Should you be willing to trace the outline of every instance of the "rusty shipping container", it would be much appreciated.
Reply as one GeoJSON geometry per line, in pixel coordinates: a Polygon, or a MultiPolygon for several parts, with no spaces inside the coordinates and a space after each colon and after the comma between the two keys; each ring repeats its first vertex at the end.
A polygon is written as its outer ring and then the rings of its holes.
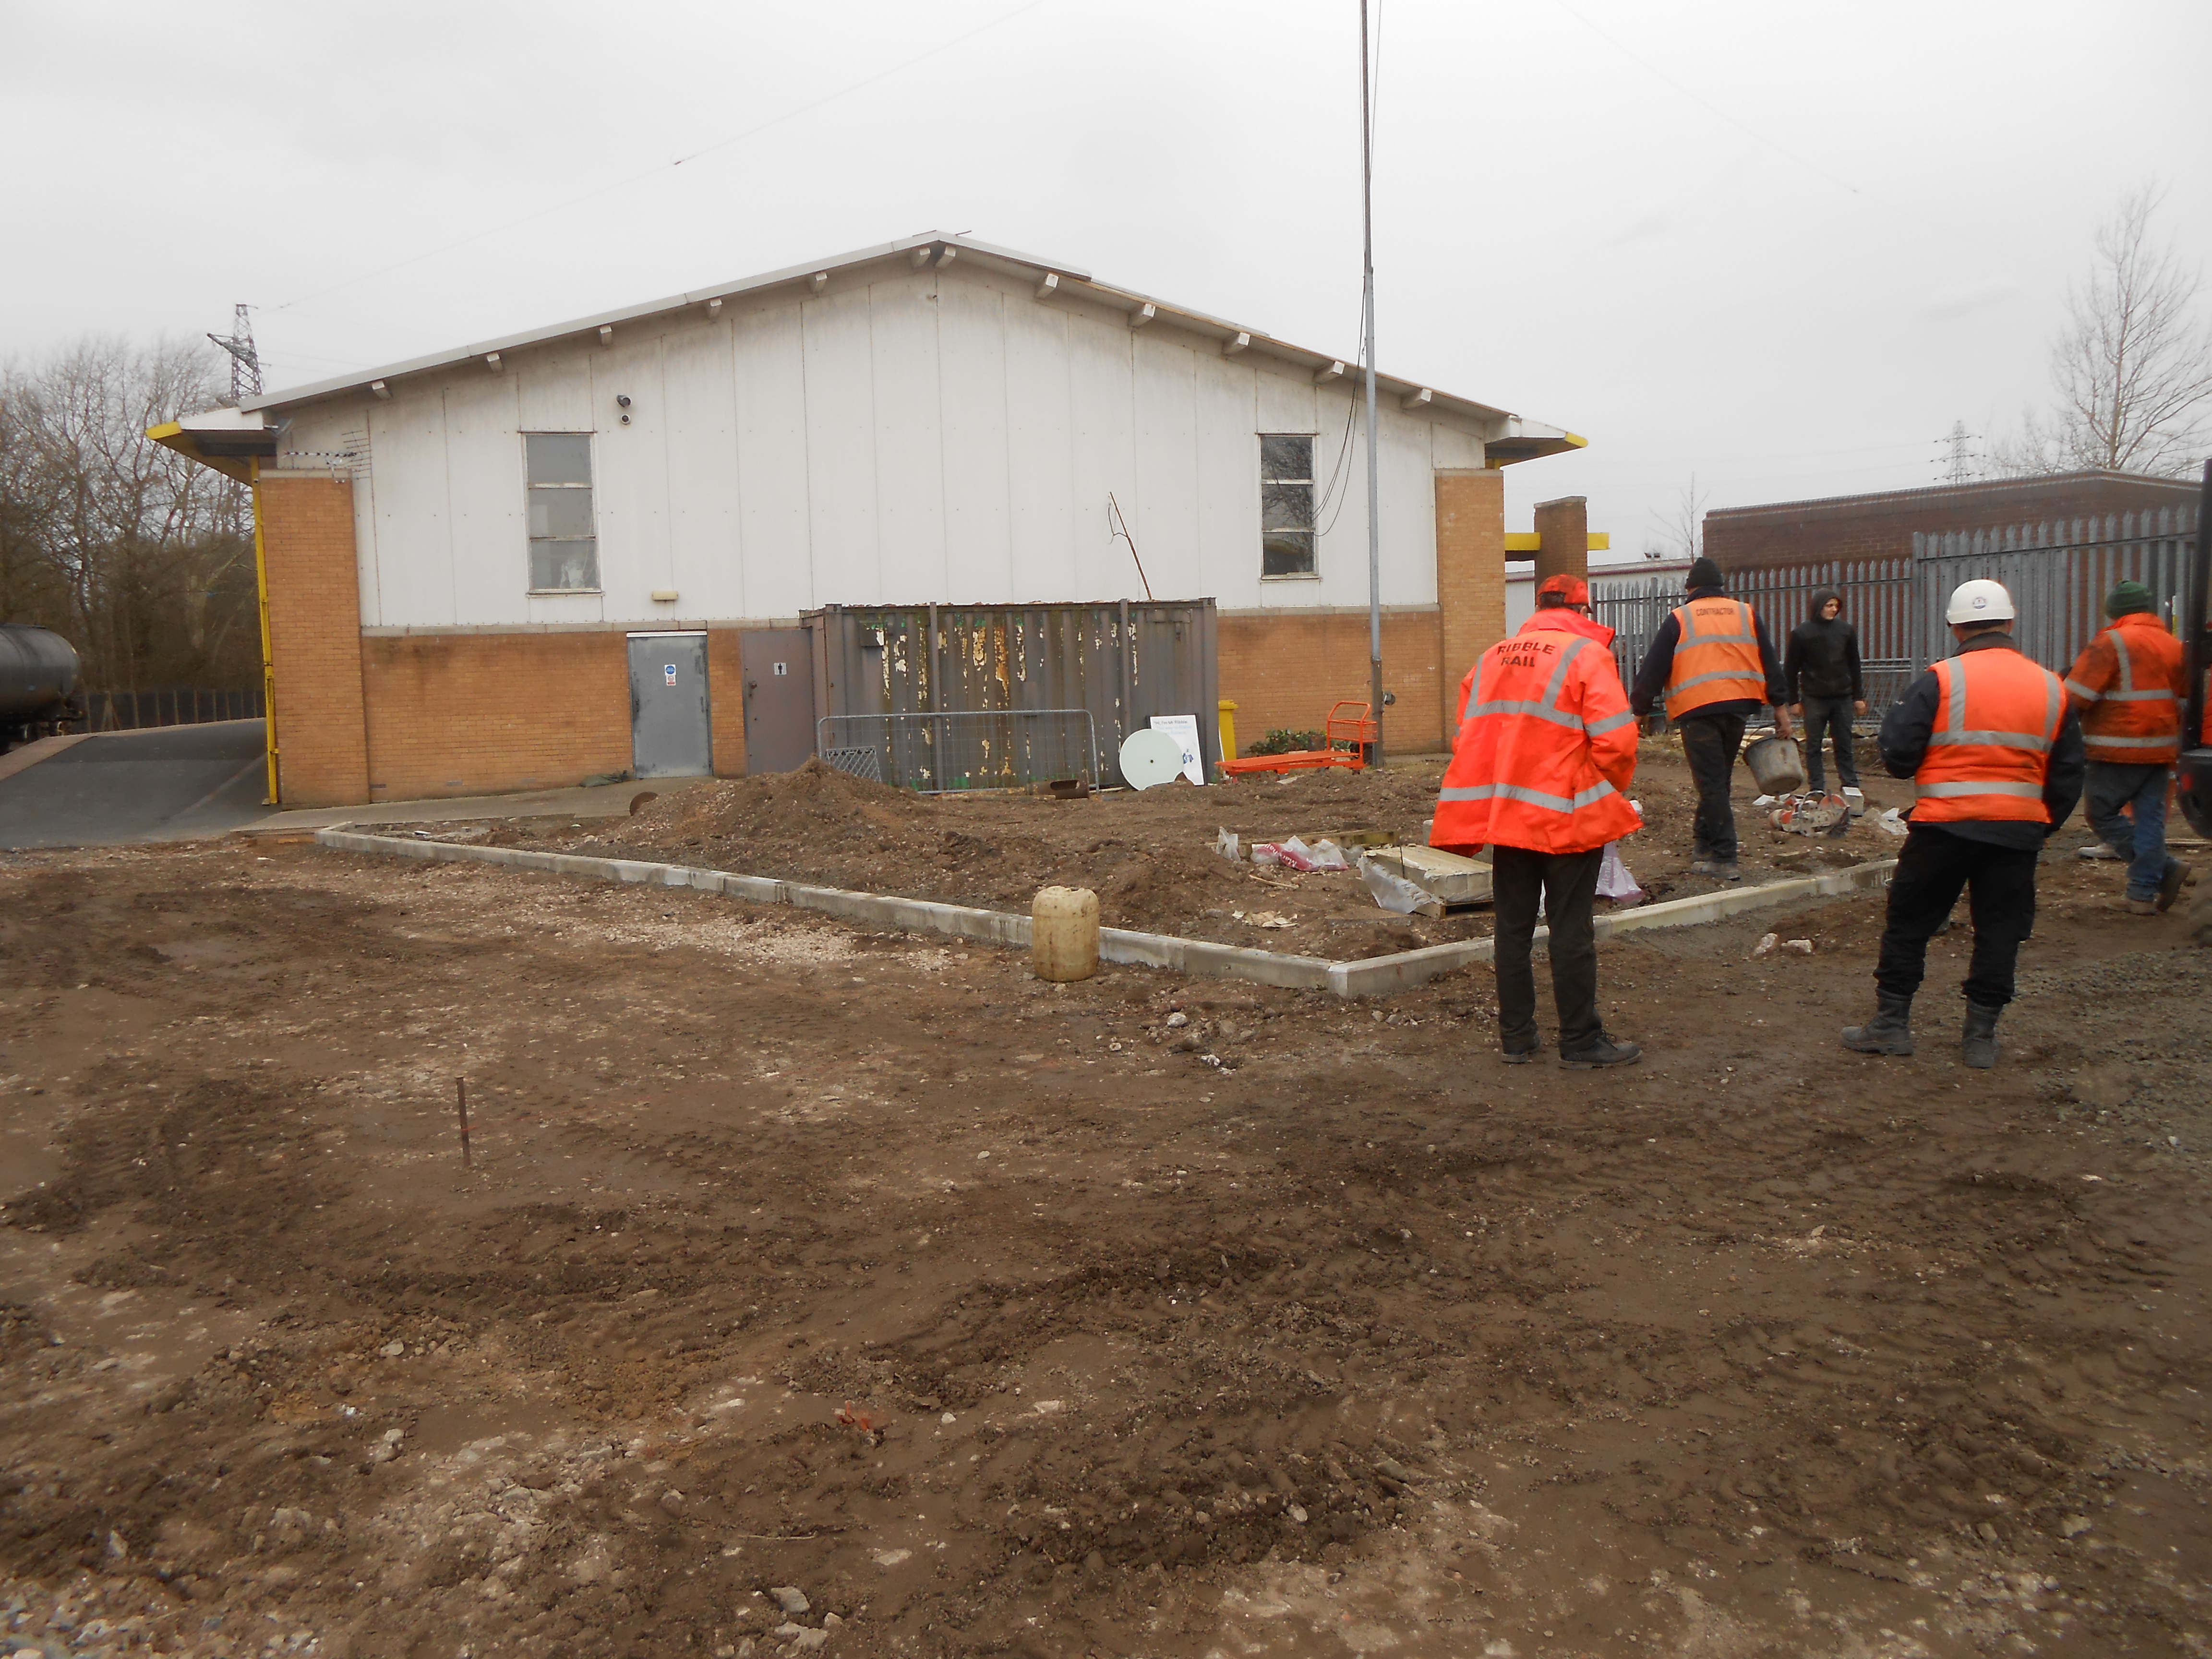
{"type": "MultiPolygon", "coordinates": [[[[1032,717],[1054,710],[1087,710],[1095,732],[1098,786],[1121,785],[1117,756],[1122,738],[1158,715],[1195,714],[1208,777],[1219,759],[1218,639],[1215,602],[1204,600],[1008,605],[826,606],[801,618],[811,635],[816,714],[829,717],[998,714],[1032,717]]],[[[963,787],[1020,784],[1042,776],[1090,773],[1087,744],[1037,735],[1036,718],[962,723],[986,727],[981,769],[963,764],[963,787]]],[[[840,724],[891,750],[941,741],[926,721],[881,721],[878,732],[848,719],[840,724]]],[[[935,787],[954,787],[938,765],[935,787]]]]}

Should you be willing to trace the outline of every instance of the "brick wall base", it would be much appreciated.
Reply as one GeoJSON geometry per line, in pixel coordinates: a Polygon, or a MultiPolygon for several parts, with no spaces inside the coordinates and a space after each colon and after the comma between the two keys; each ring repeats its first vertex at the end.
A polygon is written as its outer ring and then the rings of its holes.
{"type": "MultiPolygon", "coordinates": [[[[1236,716],[1239,745],[1248,745],[1271,729],[1322,730],[1332,703],[1343,698],[1367,702],[1370,694],[1369,619],[1364,611],[1269,611],[1220,612],[1218,623],[1219,696],[1239,705],[1236,716]]],[[[1424,607],[1386,611],[1382,619],[1385,686],[1398,700],[1385,714],[1385,752],[1395,754],[1432,752],[1443,746],[1439,714],[1440,643],[1438,611],[1424,607]]]]}
{"type": "Polygon", "coordinates": [[[369,799],[360,641],[360,609],[351,482],[322,474],[290,477],[264,471],[256,483],[255,505],[268,585],[270,656],[276,684],[272,717],[279,757],[279,796],[282,805],[304,807],[356,804],[369,799]]]}
{"type": "Polygon", "coordinates": [[[626,635],[619,632],[374,636],[360,641],[368,712],[370,799],[406,799],[574,785],[586,776],[629,769],[632,758],[626,635]]]}

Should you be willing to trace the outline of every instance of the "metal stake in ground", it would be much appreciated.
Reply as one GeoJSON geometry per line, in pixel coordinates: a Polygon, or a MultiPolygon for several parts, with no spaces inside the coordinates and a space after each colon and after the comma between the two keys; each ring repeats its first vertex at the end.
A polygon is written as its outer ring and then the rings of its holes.
{"type": "Polygon", "coordinates": [[[465,1079],[457,1078],[458,1110],[459,1134],[465,1169],[472,1168],[465,1079]]]}

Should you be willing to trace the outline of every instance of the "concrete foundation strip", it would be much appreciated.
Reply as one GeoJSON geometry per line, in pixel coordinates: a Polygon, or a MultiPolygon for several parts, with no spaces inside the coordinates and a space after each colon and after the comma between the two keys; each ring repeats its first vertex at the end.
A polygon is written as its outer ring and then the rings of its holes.
{"type": "MultiPolygon", "coordinates": [[[[435,862],[471,862],[631,884],[690,888],[755,902],[813,910],[873,928],[942,934],[1024,950],[1030,944],[1030,919],[1024,915],[666,864],[359,834],[340,826],[318,830],[315,842],[334,850],[435,862]]],[[[1326,989],[1347,998],[1383,995],[1407,990],[1462,967],[1492,959],[1494,942],[1486,938],[1350,962],[1338,962],[1102,927],[1099,957],[1107,963],[1159,968],[1194,975],[1237,978],[1296,989],[1326,989]]],[[[1723,890],[1599,916],[1595,928],[1600,939],[1640,928],[1691,926],[1803,898],[1832,897],[1881,886],[1895,860],[1881,860],[1820,876],[1723,890]]],[[[1539,927],[1534,937],[1540,946],[1547,931],[1539,927]]]]}

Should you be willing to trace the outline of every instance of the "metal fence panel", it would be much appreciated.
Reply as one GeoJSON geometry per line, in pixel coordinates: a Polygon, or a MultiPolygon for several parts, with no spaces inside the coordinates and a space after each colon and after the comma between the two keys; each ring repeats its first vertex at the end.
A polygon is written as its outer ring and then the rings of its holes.
{"type": "Polygon", "coordinates": [[[258,687],[246,690],[181,688],[138,691],[87,691],[76,698],[85,711],[81,728],[90,733],[264,717],[264,692],[258,687]]]}
{"type": "Polygon", "coordinates": [[[2021,615],[2014,632],[2025,654],[2062,674],[2105,623],[2102,603],[2110,588],[2123,579],[2142,582],[2152,592],[2160,617],[2170,624],[2181,611],[2188,562],[2195,541],[2195,512],[2163,507],[2158,511],[1914,537],[1922,656],[1929,659],[1949,653],[1953,645],[1942,614],[1949,592],[1962,581],[1982,577],[1999,580],[2012,592],[2021,615]]]}
{"type": "MultiPolygon", "coordinates": [[[[2167,507],[2148,512],[1937,534],[1916,533],[1912,558],[1827,562],[1744,572],[1729,577],[1729,592],[1752,604],[1785,653],[1789,632],[1808,615],[1814,592],[1832,587],[1844,598],[1844,615],[1858,629],[1868,700],[1875,711],[1888,708],[1925,666],[1956,648],[1942,616],[1951,591],[1966,580],[1987,577],[2004,583],[2021,612],[2014,634],[2026,655],[2062,674],[2106,621],[2102,609],[2106,593],[2122,579],[2143,582],[2169,624],[2180,612],[2196,531],[2195,509],[2167,507]]],[[[1625,681],[1632,681],[1662,621],[1684,599],[1679,576],[1596,577],[1591,587],[1595,618],[1617,629],[1614,650],[1625,681]]]]}
{"type": "MultiPolygon", "coordinates": [[[[1832,588],[1842,597],[1844,616],[1857,629],[1869,705],[1886,708],[1917,671],[1911,562],[1902,558],[1865,561],[1834,561],[1744,572],[1729,579],[1729,593],[1750,604],[1768,628],[1778,652],[1786,653],[1789,634],[1809,616],[1814,592],[1832,588]]],[[[1617,629],[1613,650],[1626,684],[1632,682],[1661,624],[1685,599],[1680,574],[1607,580],[1592,585],[1593,611],[1597,620],[1617,629]]]]}
{"type": "MultiPolygon", "coordinates": [[[[1097,785],[1121,784],[1117,757],[1121,740],[1156,714],[1195,714],[1209,775],[1218,756],[1217,625],[1213,600],[971,606],[825,607],[802,618],[815,636],[817,707],[829,717],[950,714],[1088,712],[1098,755],[1089,773],[1097,785]]],[[[897,767],[885,750],[886,781],[897,767]]],[[[1070,775],[1086,768],[1071,765],[1051,775],[1070,775]]]]}
{"type": "Polygon", "coordinates": [[[843,770],[900,788],[931,793],[1022,787],[1038,782],[1079,777],[1096,783],[1101,769],[1094,724],[1089,710],[1079,709],[1012,709],[833,715],[817,720],[817,751],[827,763],[843,770]]]}

